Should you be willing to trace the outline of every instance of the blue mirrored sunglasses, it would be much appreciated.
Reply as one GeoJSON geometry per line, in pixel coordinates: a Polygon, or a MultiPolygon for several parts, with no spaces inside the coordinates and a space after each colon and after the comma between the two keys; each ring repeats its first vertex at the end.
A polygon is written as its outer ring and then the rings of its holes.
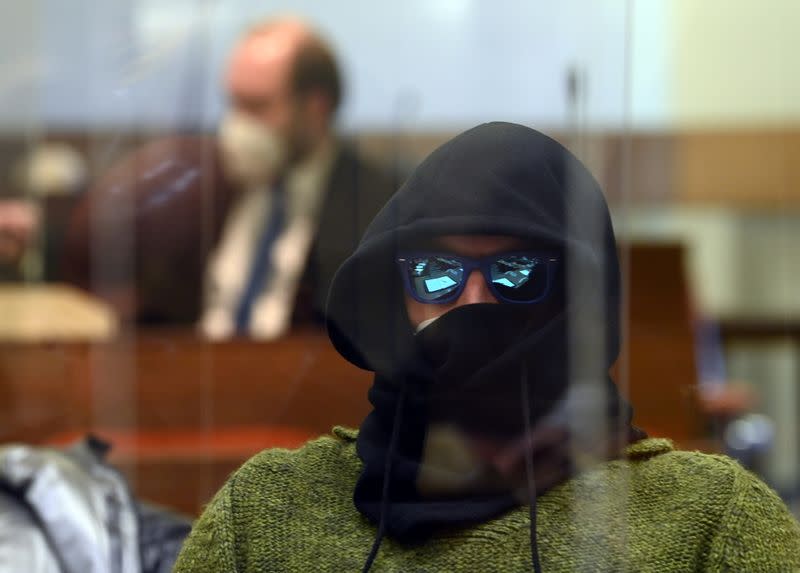
{"type": "Polygon", "coordinates": [[[419,302],[429,304],[446,304],[458,300],[472,271],[479,268],[494,296],[501,302],[518,303],[535,303],[544,300],[549,293],[553,279],[554,269],[559,260],[555,256],[522,252],[504,253],[476,259],[453,254],[452,253],[403,253],[397,259],[406,290],[412,298],[419,302]]]}

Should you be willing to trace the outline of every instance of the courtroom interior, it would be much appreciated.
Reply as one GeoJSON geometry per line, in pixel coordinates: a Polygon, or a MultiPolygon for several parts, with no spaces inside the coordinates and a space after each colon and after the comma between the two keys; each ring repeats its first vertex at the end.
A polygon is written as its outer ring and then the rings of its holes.
{"type": "MultiPolygon", "coordinates": [[[[769,486],[796,518],[800,517],[800,84],[800,47],[794,28],[800,9],[794,0],[724,2],[681,0],[512,0],[496,3],[456,0],[260,2],[35,0],[0,5],[0,468],[0,545],[20,543],[28,554],[14,557],[0,546],[0,573],[15,571],[36,551],[66,572],[71,559],[103,560],[110,539],[120,538],[121,554],[139,569],[97,565],[89,571],[168,572],[193,524],[236,470],[264,449],[298,449],[338,427],[358,429],[376,406],[375,366],[341,341],[346,328],[330,318],[332,285],[341,285],[354,254],[381,221],[402,221],[407,212],[390,198],[458,134],[487,122],[502,121],[532,127],[565,147],[593,175],[609,207],[619,267],[619,352],[607,373],[633,411],[633,424],[651,438],[671,439],[676,449],[728,456],[769,486]],[[50,464],[61,469],[65,483],[81,479],[132,508],[129,519],[65,557],[63,543],[48,530],[46,504],[93,503],[75,493],[36,500],[32,485],[50,464]],[[44,534],[15,543],[2,524],[5,516],[44,534]],[[157,521],[160,539],[144,541],[144,532],[157,521]],[[135,550],[123,542],[135,530],[141,538],[135,550]]],[[[411,278],[396,275],[397,285],[423,305],[464,286],[472,269],[460,259],[432,259],[435,241],[414,242],[411,278]]],[[[493,300],[539,277],[550,263],[521,256],[480,264],[493,300]]],[[[355,288],[375,296],[388,292],[378,269],[363,264],[355,288]]],[[[391,569],[380,531],[368,564],[376,571],[391,569]]],[[[574,280],[564,285],[564,296],[578,297],[600,283],[574,280]]],[[[539,302],[559,275],[552,271],[523,302],[539,302]]],[[[542,570],[560,570],[544,542],[539,528],[542,570]]],[[[605,232],[600,222],[573,220],[588,235],[605,232]]],[[[403,324],[418,339],[433,326],[403,324]]],[[[109,514],[87,505],[87,520],[109,514]]],[[[398,326],[387,318],[384,336],[398,326]]]]}

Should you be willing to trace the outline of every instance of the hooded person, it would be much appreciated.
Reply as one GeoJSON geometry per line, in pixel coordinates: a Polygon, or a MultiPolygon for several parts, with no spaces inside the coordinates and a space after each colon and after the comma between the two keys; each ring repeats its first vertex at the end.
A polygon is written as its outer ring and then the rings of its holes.
{"type": "Polygon", "coordinates": [[[358,431],[340,428],[294,452],[267,449],[244,465],[214,498],[184,546],[175,571],[476,571],[592,571],[787,570],[800,567],[800,528],[775,493],[727,457],[675,451],[668,440],[648,438],[632,424],[632,411],[608,375],[620,348],[620,278],[613,231],[603,193],[587,169],[561,145],[535,130],[509,123],[489,123],[463,133],[431,153],[374,219],[353,255],[341,266],[330,289],[327,315],[330,338],[344,358],[376,374],[368,396],[373,408],[358,431]]]}

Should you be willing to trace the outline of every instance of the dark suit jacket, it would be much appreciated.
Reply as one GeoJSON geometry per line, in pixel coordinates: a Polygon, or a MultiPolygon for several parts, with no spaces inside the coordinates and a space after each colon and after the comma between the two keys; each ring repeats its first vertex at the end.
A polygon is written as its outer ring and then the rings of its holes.
{"type": "Polygon", "coordinates": [[[316,237],[308,260],[295,311],[295,321],[320,320],[324,312],[328,289],[338,268],[355,249],[366,228],[399,184],[387,171],[361,158],[352,146],[342,143],[331,171],[316,237]],[[310,309],[312,317],[303,314],[310,309]]]}

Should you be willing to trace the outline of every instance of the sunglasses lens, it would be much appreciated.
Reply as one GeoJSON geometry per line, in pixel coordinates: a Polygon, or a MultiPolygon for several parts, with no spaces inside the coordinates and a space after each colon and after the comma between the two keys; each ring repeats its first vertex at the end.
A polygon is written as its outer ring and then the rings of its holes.
{"type": "Polygon", "coordinates": [[[492,264],[490,268],[492,285],[498,294],[507,300],[518,302],[533,302],[542,299],[547,293],[549,281],[548,272],[548,266],[543,258],[534,256],[518,255],[509,255],[499,259],[492,264]]]}
{"type": "Polygon", "coordinates": [[[409,277],[410,284],[416,298],[421,301],[433,303],[445,301],[458,289],[464,278],[464,269],[462,264],[459,260],[443,256],[427,256],[423,257],[410,257],[406,259],[406,271],[409,277]]]}

